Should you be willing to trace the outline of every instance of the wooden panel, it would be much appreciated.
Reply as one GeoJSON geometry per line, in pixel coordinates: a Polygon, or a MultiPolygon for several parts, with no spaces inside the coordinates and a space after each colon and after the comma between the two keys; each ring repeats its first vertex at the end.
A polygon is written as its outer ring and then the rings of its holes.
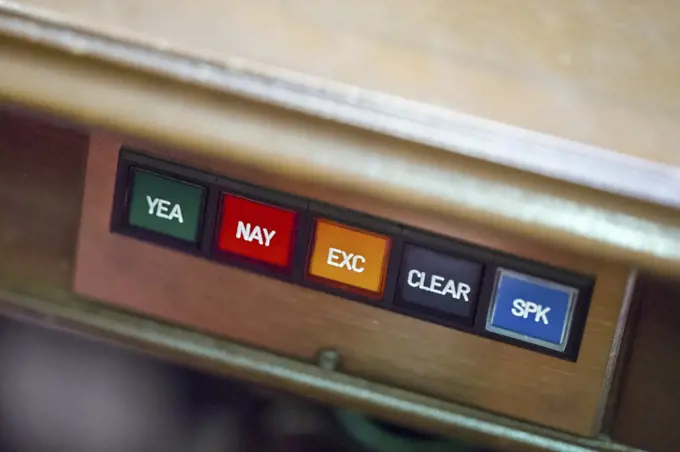
{"type": "Polygon", "coordinates": [[[7,111],[0,110],[0,284],[7,289],[38,291],[45,288],[71,289],[75,254],[75,246],[79,222],[88,138],[86,134],[68,127],[57,125],[7,111]]]}
{"type": "Polygon", "coordinates": [[[323,347],[333,347],[342,353],[346,372],[367,378],[581,434],[592,435],[598,432],[609,377],[610,358],[629,275],[625,267],[538,245],[526,239],[483,228],[451,218],[402,209],[371,198],[322,186],[303,185],[279,175],[266,174],[228,161],[191,159],[183,151],[153,151],[216,172],[300,194],[314,193],[316,198],[409,224],[598,276],[578,363],[572,363],[394,314],[311,290],[242,271],[108,233],[114,181],[120,139],[99,133],[91,138],[81,229],[78,247],[75,287],[79,293],[158,317],[308,361],[323,347]]]}
{"type": "Polygon", "coordinates": [[[680,448],[680,431],[677,426],[680,413],[680,282],[648,277],[641,280],[635,296],[640,298],[641,307],[639,319],[634,334],[633,348],[625,378],[613,435],[616,440],[647,450],[662,452],[674,452],[680,448]]]}
{"type": "Polygon", "coordinates": [[[48,328],[65,328],[103,340],[109,340],[186,365],[195,366],[209,372],[236,377],[299,394],[435,433],[449,435],[497,450],[527,451],[554,451],[622,450],[620,446],[602,437],[591,439],[570,435],[459,405],[421,396],[410,392],[354,378],[335,372],[325,372],[313,364],[304,363],[221,340],[88,300],[71,293],[75,254],[74,250],[79,222],[88,139],[85,133],[53,122],[53,118],[26,116],[25,112],[3,111],[0,115],[0,212],[12,214],[0,216],[0,314],[34,321],[48,328]]]}

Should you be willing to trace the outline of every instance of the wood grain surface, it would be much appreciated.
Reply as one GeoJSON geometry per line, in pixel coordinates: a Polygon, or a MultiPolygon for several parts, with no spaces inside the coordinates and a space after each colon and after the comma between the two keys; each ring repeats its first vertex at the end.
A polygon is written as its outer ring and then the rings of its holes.
{"type": "MultiPolygon", "coordinates": [[[[66,2],[58,11],[50,1],[37,8],[28,2],[0,1],[0,34],[79,57],[91,67],[110,62],[119,68],[118,82],[135,71],[181,82],[175,89],[196,85],[299,111],[533,173],[667,206],[680,207],[680,169],[671,161],[652,157],[657,152],[667,153],[665,128],[675,132],[672,116],[661,121],[655,103],[629,104],[630,79],[606,58],[591,58],[594,51],[621,61],[621,51],[636,55],[624,68],[634,73],[640,86],[661,81],[653,77],[669,68],[658,68],[658,44],[641,30],[640,13],[615,3],[604,20],[618,20],[615,27],[605,27],[583,12],[581,2],[545,5],[545,10],[516,8],[514,20],[501,22],[498,17],[507,18],[500,4],[485,1],[478,4],[422,2],[404,18],[389,9],[388,4],[402,4],[394,0],[371,3],[386,21],[385,31],[396,27],[399,33],[381,44],[381,58],[370,58],[367,73],[360,61],[354,64],[362,81],[376,74],[382,88],[368,88],[360,81],[346,81],[341,73],[323,76],[313,69],[318,61],[342,66],[345,59],[365,56],[361,51],[345,55],[345,47],[324,41],[323,36],[339,31],[363,44],[374,36],[350,8],[346,12],[359,27],[346,28],[332,1],[320,2],[311,19],[332,15],[332,20],[321,20],[314,30],[316,40],[328,48],[324,58],[290,40],[310,19],[311,5],[300,8],[297,2],[279,2],[274,6],[287,12],[277,18],[284,51],[270,55],[277,61],[281,56],[286,64],[262,60],[248,53],[222,54],[203,52],[198,45],[180,49],[174,32],[169,38],[135,34],[130,23],[142,26],[146,33],[158,32],[158,14],[153,10],[153,23],[145,24],[148,2],[136,3],[134,9],[98,9],[95,3],[66,2]],[[591,40],[580,43],[581,33],[570,37],[557,32],[538,44],[532,41],[520,47],[514,42],[517,63],[531,64],[529,68],[487,63],[488,49],[508,50],[506,44],[529,30],[541,32],[546,16],[555,25],[579,28],[591,40]],[[554,39],[560,44],[560,59],[569,67],[575,52],[590,71],[555,71],[546,52],[535,50],[554,39]],[[441,100],[450,88],[465,94],[474,106],[490,104],[485,115],[441,100]],[[490,33],[483,29],[487,46],[476,48],[477,22],[467,22],[465,28],[454,19],[461,14],[493,21],[490,33]],[[441,37],[437,45],[452,37],[467,48],[466,53],[445,52],[425,39],[418,26],[441,37]],[[402,60],[402,27],[417,45],[419,67],[402,60]],[[600,83],[595,91],[585,76],[606,73],[616,67],[616,81],[626,80],[628,84],[600,83]],[[419,92],[424,88],[438,94],[423,98],[391,89],[391,82],[399,80],[419,92]],[[563,129],[588,129],[589,137],[541,129],[543,119],[563,129]],[[454,20],[439,21],[417,13],[430,10],[443,5],[454,20]],[[290,70],[306,54],[312,68],[290,70]],[[642,73],[634,63],[654,54],[642,73]],[[599,88],[617,85],[621,89],[602,96],[599,88]],[[416,66],[426,85],[409,76],[416,66]],[[602,142],[602,136],[621,138],[621,143],[602,142]],[[525,124],[514,120],[527,114],[531,119],[525,124]],[[633,146],[635,152],[621,151],[618,146],[633,146]],[[616,46],[631,39],[638,45],[616,46]],[[622,33],[621,24],[631,25],[631,30],[622,33]],[[123,22],[117,29],[102,25],[123,22]],[[512,112],[499,118],[496,112],[512,112]],[[613,122],[610,131],[603,122],[613,122]],[[495,82],[489,84],[488,70],[495,82]],[[435,73],[435,81],[425,75],[435,73]]],[[[66,89],[41,92],[51,84],[31,87],[24,102],[94,121],[97,113],[88,110],[83,97],[66,96],[66,89]]],[[[228,30],[244,36],[226,41],[236,46],[266,41],[266,33],[255,28],[228,30]]],[[[16,102],[22,86],[32,79],[25,74],[17,78],[7,78],[0,93],[16,102]]],[[[117,117],[108,101],[97,105],[108,122],[125,128],[126,117],[117,117]]],[[[252,14],[256,22],[270,2],[245,2],[246,8],[258,4],[252,14]]],[[[80,91],[91,90],[91,76],[75,81],[80,91]]],[[[207,9],[198,9],[195,16],[182,14],[178,28],[183,30],[188,15],[196,21],[207,9]]],[[[168,21],[176,19],[174,8],[164,8],[168,21]]],[[[656,28],[653,34],[672,39],[667,30],[656,28]]],[[[506,63],[506,53],[493,57],[506,63]]],[[[201,27],[217,25],[207,19],[201,27]]],[[[360,17],[370,17],[363,6],[360,17]]],[[[355,2],[343,2],[341,6],[353,6],[355,2]]],[[[651,90],[643,88],[643,99],[651,90]]],[[[0,57],[11,58],[4,50],[0,57]]],[[[652,17],[660,12],[652,8],[652,17]]]]}
{"type": "Polygon", "coordinates": [[[598,276],[578,363],[571,363],[438,326],[182,254],[108,232],[119,141],[118,137],[96,133],[91,139],[80,235],[78,246],[75,286],[78,293],[298,359],[310,360],[324,347],[336,348],[343,356],[344,370],[358,376],[580,434],[593,435],[598,432],[606,392],[610,358],[629,273],[625,266],[599,261],[539,245],[531,241],[447,217],[409,211],[370,198],[321,186],[301,185],[281,177],[238,166],[232,162],[191,160],[189,152],[154,151],[216,172],[295,193],[313,194],[315,198],[557,265],[598,276]]]}
{"type": "Polygon", "coordinates": [[[407,0],[380,0],[367,3],[356,0],[259,0],[201,1],[121,0],[114,3],[79,0],[3,0],[0,4],[6,11],[19,12],[173,53],[226,64],[235,59],[254,61],[306,75],[391,94],[602,147],[651,160],[680,166],[680,156],[673,150],[679,139],[680,90],[676,82],[680,69],[673,47],[680,38],[680,16],[672,0],[653,0],[642,3],[632,0],[549,2],[534,0],[517,4],[492,0],[465,1],[423,0],[415,4],[407,0]]]}
{"type": "MultiPolygon", "coordinates": [[[[552,179],[463,156],[459,154],[331,122],[164,77],[142,73],[71,53],[50,50],[26,41],[9,40],[0,37],[0,65],[4,68],[0,81],[0,98],[52,113],[92,126],[116,130],[167,146],[191,149],[194,153],[218,158],[297,180],[299,184],[320,185],[379,199],[407,210],[420,210],[431,215],[453,216],[522,236],[530,236],[548,245],[571,249],[594,259],[611,259],[652,272],[680,275],[680,218],[676,210],[552,179]]],[[[662,178],[653,178],[650,186],[676,193],[662,178]]],[[[194,64],[183,64],[187,74],[202,74],[194,64]]],[[[89,40],[73,39],[70,44],[85,43],[89,40]]],[[[495,143],[494,135],[484,138],[495,143]]],[[[628,182],[628,174],[620,178],[628,182]]]]}

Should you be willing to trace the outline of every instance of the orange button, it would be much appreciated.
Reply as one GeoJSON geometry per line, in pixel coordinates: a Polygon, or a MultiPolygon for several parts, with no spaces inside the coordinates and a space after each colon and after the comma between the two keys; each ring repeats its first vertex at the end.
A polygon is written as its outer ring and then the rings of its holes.
{"type": "Polygon", "coordinates": [[[315,224],[314,243],[309,261],[308,274],[312,276],[361,289],[373,293],[370,295],[378,297],[382,295],[390,245],[391,241],[389,237],[353,228],[326,220],[316,219],[315,224]]]}

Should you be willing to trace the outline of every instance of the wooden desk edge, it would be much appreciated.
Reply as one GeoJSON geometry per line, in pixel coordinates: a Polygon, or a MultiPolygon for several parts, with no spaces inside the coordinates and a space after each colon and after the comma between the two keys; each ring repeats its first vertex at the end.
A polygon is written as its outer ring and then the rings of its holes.
{"type": "MultiPolygon", "coordinates": [[[[376,196],[388,197],[420,208],[443,212],[520,234],[530,233],[540,240],[589,254],[625,262],[630,265],[676,275],[680,273],[680,224],[674,211],[659,205],[653,205],[597,191],[467,158],[449,152],[441,153],[424,167],[420,154],[438,150],[406,141],[322,121],[318,118],[297,116],[293,112],[194,86],[184,80],[170,79],[102,61],[98,54],[76,55],[77,48],[54,50],[26,39],[0,38],[0,61],[5,69],[0,85],[0,94],[4,100],[55,114],[92,126],[103,126],[161,144],[187,148],[198,153],[215,154],[270,171],[287,171],[301,180],[319,181],[324,179],[376,196]],[[422,189],[406,186],[396,173],[390,181],[380,180],[367,172],[356,174],[357,168],[343,168],[340,161],[308,161],[308,156],[321,151],[331,158],[337,150],[327,145],[339,133],[342,150],[375,155],[383,159],[386,174],[390,174],[391,148],[402,153],[403,160],[423,167],[421,179],[430,183],[422,189]],[[235,134],[228,119],[248,120],[260,128],[277,125],[279,134],[295,134],[292,128],[314,121],[319,125],[315,139],[326,133],[323,141],[311,141],[304,144],[317,147],[296,153],[280,149],[273,153],[270,146],[252,141],[258,134],[235,134]],[[427,179],[436,172],[440,161],[448,161],[450,168],[461,162],[467,167],[455,174],[440,173],[437,180],[427,179]],[[471,194],[481,186],[492,190],[463,200],[451,195],[464,189],[471,194]],[[517,209],[510,208],[505,193],[522,191],[514,203],[522,202],[517,209]],[[194,118],[182,127],[175,127],[188,117],[194,118]],[[524,212],[522,205],[531,206],[531,212],[524,212]],[[489,203],[490,195],[499,199],[489,203]],[[164,115],[158,115],[161,104],[164,115]]],[[[188,73],[197,68],[186,66],[188,73]]],[[[338,152],[334,160],[344,158],[338,152]]]]}
{"type": "Polygon", "coordinates": [[[113,29],[93,29],[70,17],[27,6],[0,5],[0,33],[19,39],[41,44],[70,53],[83,54],[113,63],[216,90],[248,97],[255,100],[431,146],[498,164],[621,195],[680,208],[680,171],[664,164],[594,146],[523,129],[429,104],[413,101],[394,95],[369,90],[262,64],[234,56],[221,60],[198,51],[180,50],[168,45],[169,51],[165,51],[148,39],[113,29]]]}

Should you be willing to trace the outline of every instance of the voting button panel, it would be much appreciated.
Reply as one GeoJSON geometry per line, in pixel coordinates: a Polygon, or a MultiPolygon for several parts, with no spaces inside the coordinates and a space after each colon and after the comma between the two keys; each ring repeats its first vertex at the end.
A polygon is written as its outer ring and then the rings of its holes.
{"type": "Polygon", "coordinates": [[[578,297],[578,289],[506,269],[498,269],[490,307],[487,317],[486,330],[492,332],[556,351],[564,351],[568,342],[576,301],[578,297]]]}
{"type": "Polygon", "coordinates": [[[413,228],[359,212],[272,190],[245,182],[164,161],[129,150],[120,153],[111,219],[111,231],[207,259],[380,308],[570,361],[577,361],[594,285],[592,277],[413,228]]]}
{"type": "Polygon", "coordinates": [[[427,249],[410,244],[404,245],[395,305],[409,312],[429,314],[437,317],[441,320],[450,319],[470,320],[474,316],[479,294],[479,289],[483,268],[482,264],[427,249]]]}
{"type": "Polygon", "coordinates": [[[130,181],[128,223],[131,226],[183,241],[195,243],[199,240],[202,211],[206,194],[206,188],[177,179],[132,167],[130,181]]]}
{"type": "Polygon", "coordinates": [[[294,211],[229,194],[224,194],[222,198],[223,205],[217,246],[219,250],[282,268],[289,268],[292,263],[293,248],[295,244],[295,236],[298,226],[298,213],[294,211]]]}
{"type": "Polygon", "coordinates": [[[314,278],[322,279],[334,286],[338,284],[355,288],[371,293],[376,298],[380,297],[383,292],[391,240],[389,237],[322,219],[315,219],[312,248],[309,259],[308,275],[314,278]]]}

